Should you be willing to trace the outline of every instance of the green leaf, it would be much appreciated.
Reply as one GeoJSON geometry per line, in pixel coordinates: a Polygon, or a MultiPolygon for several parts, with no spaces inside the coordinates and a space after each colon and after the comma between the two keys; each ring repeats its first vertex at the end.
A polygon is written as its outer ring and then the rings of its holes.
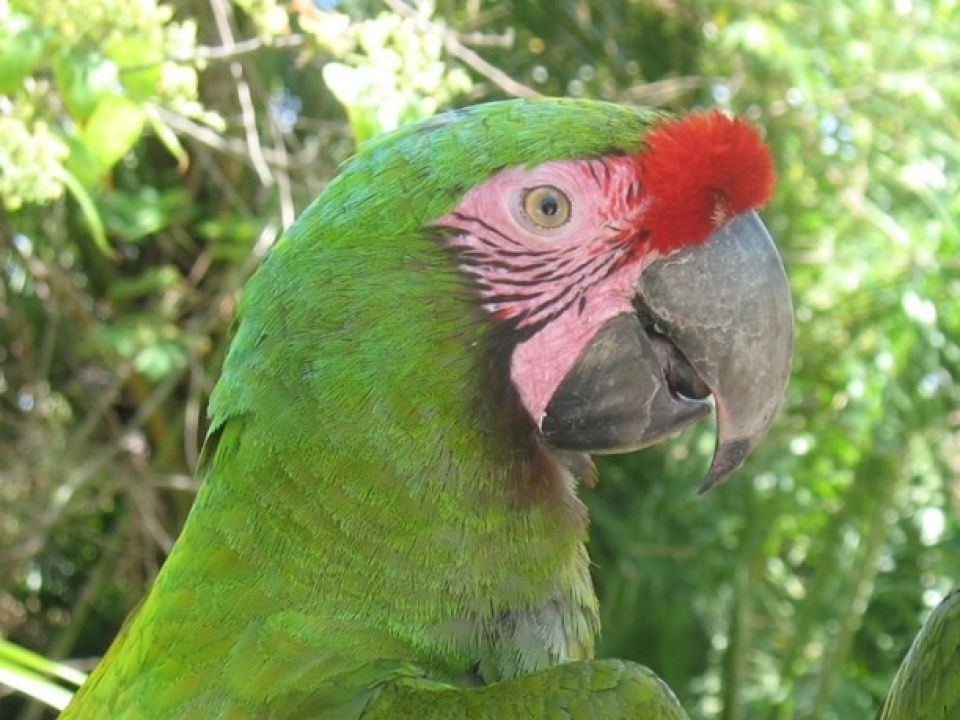
{"type": "Polygon", "coordinates": [[[173,130],[157,116],[155,112],[148,108],[147,118],[155,134],[163,145],[178,162],[178,171],[182,173],[186,171],[189,165],[189,157],[173,130]]]}
{"type": "Polygon", "coordinates": [[[130,36],[117,36],[105,46],[106,55],[117,64],[123,87],[131,97],[137,100],[146,100],[156,96],[161,80],[161,66],[164,60],[162,47],[145,42],[142,37],[130,36]]]}
{"type": "Polygon", "coordinates": [[[252,218],[244,214],[235,213],[222,215],[202,221],[197,227],[197,235],[211,242],[213,255],[216,259],[236,261],[249,253],[250,246],[255,240],[262,227],[262,223],[256,218],[252,218]]]}
{"type": "Polygon", "coordinates": [[[14,13],[0,22],[0,93],[11,94],[20,87],[24,79],[33,73],[41,61],[44,41],[43,32],[26,16],[14,13]]]}
{"type": "Polygon", "coordinates": [[[383,131],[377,116],[379,109],[384,103],[371,88],[371,84],[364,71],[338,62],[329,62],[321,69],[324,81],[334,95],[345,108],[354,138],[358,145],[383,131]]]}
{"type": "Polygon", "coordinates": [[[69,149],[69,155],[64,163],[65,169],[84,187],[95,187],[103,176],[105,171],[98,158],[79,135],[60,132],[60,137],[69,149]]]}
{"type": "Polygon", "coordinates": [[[4,663],[9,667],[15,666],[58,678],[76,686],[83,684],[87,677],[85,673],[63,664],[52,660],[0,637],[0,662],[4,663]]]}
{"type": "Polygon", "coordinates": [[[85,345],[87,353],[97,356],[112,356],[131,361],[135,370],[152,382],[156,382],[185,367],[189,361],[188,350],[190,339],[174,325],[166,322],[156,314],[148,313],[138,317],[132,317],[98,328],[86,338],[85,345]]]}
{"type": "Polygon", "coordinates": [[[141,350],[134,358],[133,365],[136,370],[152,382],[158,382],[173,373],[187,366],[189,359],[183,346],[174,341],[162,340],[141,350]]]}
{"type": "Polygon", "coordinates": [[[140,104],[121,96],[109,95],[100,99],[93,113],[80,134],[85,145],[89,148],[105,170],[109,169],[125,155],[140,138],[146,117],[146,113],[140,104]]]}
{"type": "Polygon", "coordinates": [[[51,676],[62,680],[73,686],[80,686],[85,680],[87,675],[66,665],[52,661],[40,655],[0,638],[0,684],[8,686],[59,710],[64,709],[74,693],[44,676],[51,676]]]}
{"type": "Polygon", "coordinates": [[[109,230],[112,240],[130,243],[139,242],[174,223],[186,222],[190,216],[193,208],[189,193],[181,187],[174,187],[161,191],[152,186],[144,186],[132,191],[117,189],[103,195],[97,202],[105,225],[109,230]]]}
{"type": "Polygon", "coordinates": [[[53,71],[55,83],[64,104],[74,119],[81,122],[89,118],[104,97],[121,92],[118,69],[115,62],[98,52],[82,48],[73,48],[60,53],[54,62],[53,71]]]}
{"type": "Polygon", "coordinates": [[[107,241],[100,215],[91,197],[76,177],[64,168],[60,179],[76,201],[81,210],[82,214],[96,246],[107,256],[114,257],[114,252],[107,241]]]}
{"type": "Polygon", "coordinates": [[[118,301],[127,301],[132,299],[139,298],[166,291],[177,286],[183,279],[179,271],[171,265],[166,265],[159,267],[152,267],[136,277],[131,279],[122,278],[114,281],[109,288],[109,295],[111,299],[118,301]]]}

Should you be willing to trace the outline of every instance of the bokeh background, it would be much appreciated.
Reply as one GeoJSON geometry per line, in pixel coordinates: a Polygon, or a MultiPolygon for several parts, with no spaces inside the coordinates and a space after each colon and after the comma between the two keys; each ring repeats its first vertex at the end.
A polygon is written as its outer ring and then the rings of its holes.
{"type": "MultiPolygon", "coordinates": [[[[765,217],[782,250],[795,296],[797,344],[793,376],[784,408],[766,443],[736,476],[703,498],[695,492],[712,450],[712,428],[696,428],[658,449],[602,461],[600,486],[584,494],[593,514],[592,549],[605,626],[600,654],[636,659],[661,673],[696,719],[771,720],[871,717],[922,618],[960,578],[960,14],[956,0],[707,0],[687,3],[676,0],[442,0],[408,3],[397,0],[0,0],[0,636],[82,670],[92,666],[161,565],[190,506],[207,396],[218,373],[239,288],[265,252],[360,141],[400,123],[455,106],[519,95],[571,95],[683,110],[714,105],[742,115],[763,130],[780,176],[765,217]]],[[[43,669],[2,646],[0,680],[37,680],[43,669]]],[[[0,686],[0,718],[23,720],[52,715],[0,686]]],[[[56,690],[39,682],[33,694],[56,690]]]]}

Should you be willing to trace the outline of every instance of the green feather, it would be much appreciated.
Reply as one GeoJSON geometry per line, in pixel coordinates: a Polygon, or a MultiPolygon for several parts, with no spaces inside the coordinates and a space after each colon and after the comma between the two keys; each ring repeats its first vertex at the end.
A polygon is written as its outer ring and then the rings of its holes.
{"type": "MultiPolygon", "coordinates": [[[[666,707],[677,707],[647,671],[620,662],[608,686],[590,685],[613,666],[592,662],[553,666],[591,657],[598,620],[585,547],[586,519],[567,470],[532,454],[530,439],[504,418],[503,398],[497,395],[492,325],[478,313],[471,288],[429,224],[499,168],[638,149],[654,114],[634,108],[581,100],[518,100],[443,114],[364,144],[277,244],[243,291],[235,336],[209,406],[211,426],[201,465],[203,484],[182,534],[149,594],[63,718],[340,718],[408,716],[389,707],[432,707],[442,717],[553,717],[506,712],[524,693],[541,692],[530,707],[582,707],[589,718],[591,708],[616,707],[631,718],[654,693],[666,707]],[[472,703],[489,703],[489,713],[477,715],[472,703]]],[[[648,714],[650,720],[680,715],[648,714]]]]}
{"type": "Polygon", "coordinates": [[[957,720],[960,716],[960,590],[953,590],[930,615],[919,632],[895,677],[890,690],[876,720],[957,720]]]}

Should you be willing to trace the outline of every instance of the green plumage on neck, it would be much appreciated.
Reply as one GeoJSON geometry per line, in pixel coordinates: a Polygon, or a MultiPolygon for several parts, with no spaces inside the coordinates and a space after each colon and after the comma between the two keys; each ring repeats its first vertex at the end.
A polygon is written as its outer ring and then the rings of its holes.
{"type": "MultiPolygon", "coordinates": [[[[497,103],[442,115],[373,140],[360,149],[275,246],[242,293],[236,333],[209,406],[211,426],[202,461],[203,484],[185,528],[154,586],[64,718],[358,718],[377,693],[429,691],[467,692],[450,688],[489,684],[591,656],[598,619],[585,550],[586,516],[574,492],[575,474],[558,458],[539,453],[497,381],[496,338],[455,258],[428,225],[453,207],[465,192],[503,167],[638,149],[652,113],[590,101],[542,100],[497,103]]],[[[585,678],[611,692],[624,678],[586,662],[585,678]]],[[[490,701],[491,718],[514,701],[506,694],[490,701]]]]}

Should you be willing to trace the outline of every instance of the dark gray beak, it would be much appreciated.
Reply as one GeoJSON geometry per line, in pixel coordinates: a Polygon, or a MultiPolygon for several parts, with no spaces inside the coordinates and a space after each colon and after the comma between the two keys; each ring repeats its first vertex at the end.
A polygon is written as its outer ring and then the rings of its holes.
{"type": "Polygon", "coordinates": [[[622,452],[650,445],[707,415],[710,405],[704,399],[712,394],[717,414],[717,441],[714,456],[701,491],[706,491],[736,469],[763,438],[781,402],[789,374],[793,337],[792,304],[785,272],[773,241],[756,212],[744,213],[720,227],[703,244],[679,251],[644,268],[637,286],[636,314],[620,315],[607,322],[588,345],[551,399],[541,426],[546,439],[559,448],[593,453],[622,452]]]}

